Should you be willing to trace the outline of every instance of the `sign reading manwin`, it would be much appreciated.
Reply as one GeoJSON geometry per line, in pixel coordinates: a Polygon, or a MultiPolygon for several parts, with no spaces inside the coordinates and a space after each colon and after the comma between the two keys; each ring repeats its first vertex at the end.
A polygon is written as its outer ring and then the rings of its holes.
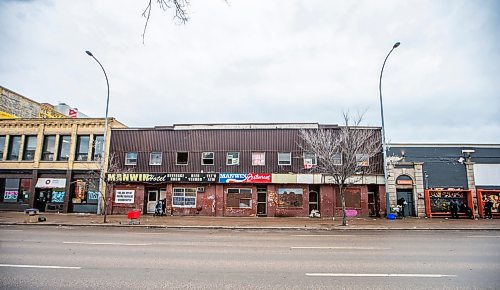
{"type": "Polygon", "coordinates": [[[145,182],[154,183],[177,182],[217,182],[218,174],[214,173],[108,173],[106,177],[106,182],[145,182]]]}

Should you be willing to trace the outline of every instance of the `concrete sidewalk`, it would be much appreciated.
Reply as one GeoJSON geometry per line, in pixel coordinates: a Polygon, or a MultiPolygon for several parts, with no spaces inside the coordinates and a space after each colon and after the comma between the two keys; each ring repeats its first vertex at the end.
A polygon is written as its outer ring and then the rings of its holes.
{"type": "Polygon", "coordinates": [[[133,220],[134,225],[130,225],[130,221],[126,215],[112,215],[107,217],[107,223],[103,223],[103,216],[92,214],[78,214],[40,213],[38,217],[44,216],[47,220],[43,222],[34,222],[37,216],[33,218],[22,212],[0,212],[0,225],[26,225],[81,226],[144,227],[173,228],[199,228],[222,229],[285,229],[308,230],[500,230],[500,219],[486,220],[471,220],[465,219],[455,220],[439,218],[428,219],[424,218],[409,218],[393,220],[389,220],[382,218],[349,218],[347,226],[341,226],[341,218],[303,218],[229,217],[183,216],[167,216],[155,217],[151,215],[141,215],[138,220],[133,220]]]}

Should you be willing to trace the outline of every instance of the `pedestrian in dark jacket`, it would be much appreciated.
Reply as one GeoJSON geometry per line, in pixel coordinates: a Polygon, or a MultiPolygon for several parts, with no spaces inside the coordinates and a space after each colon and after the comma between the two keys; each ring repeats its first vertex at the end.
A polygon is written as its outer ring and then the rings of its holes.
{"type": "Polygon", "coordinates": [[[485,218],[492,219],[492,212],[493,202],[489,199],[487,199],[484,204],[484,212],[485,218]]]}
{"type": "Polygon", "coordinates": [[[472,214],[472,210],[465,202],[461,204],[460,209],[461,211],[465,213],[466,216],[470,219],[474,219],[472,214]]]}
{"type": "Polygon", "coordinates": [[[450,205],[451,218],[453,219],[457,219],[459,218],[458,215],[458,205],[456,201],[455,200],[451,200],[450,205]]]}
{"type": "Polygon", "coordinates": [[[403,197],[399,199],[398,198],[397,205],[400,206],[400,210],[398,214],[404,218],[405,216],[405,206],[407,203],[406,201],[403,197]]]}

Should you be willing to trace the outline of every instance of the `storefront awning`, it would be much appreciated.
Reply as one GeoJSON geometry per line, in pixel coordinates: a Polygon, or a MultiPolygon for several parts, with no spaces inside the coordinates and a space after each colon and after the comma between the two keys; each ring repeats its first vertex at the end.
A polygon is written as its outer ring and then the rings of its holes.
{"type": "Polygon", "coordinates": [[[66,186],[66,179],[46,178],[40,178],[37,180],[36,187],[37,188],[65,188],[66,186]]]}

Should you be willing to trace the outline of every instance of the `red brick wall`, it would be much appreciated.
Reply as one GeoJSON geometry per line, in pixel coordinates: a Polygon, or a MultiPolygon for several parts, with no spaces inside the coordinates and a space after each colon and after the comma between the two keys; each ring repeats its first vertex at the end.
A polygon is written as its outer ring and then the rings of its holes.
{"type": "Polygon", "coordinates": [[[130,211],[136,209],[140,209],[142,213],[144,202],[144,193],[145,189],[143,184],[130,184],[128,185],[117,185],[113,188],[112,193],[112,199],[110,203],[111,205],[111,214],[126,214],[130,211]],[[134,203],[130,204],[115,203],[115,196],[116,190],[134,190],[134,203]]]}

